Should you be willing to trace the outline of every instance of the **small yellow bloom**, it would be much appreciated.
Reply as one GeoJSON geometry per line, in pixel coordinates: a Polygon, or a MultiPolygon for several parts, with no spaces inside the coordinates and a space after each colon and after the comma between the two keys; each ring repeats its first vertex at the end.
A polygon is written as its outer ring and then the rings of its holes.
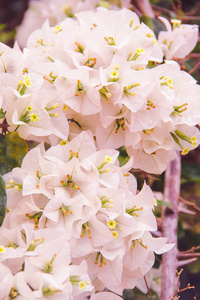
{"type": "Polygon", "coordinates": [[[0,254],[5,253],[6,252],[6,248],[4,246],[0,245],[0,254]]]}
{"type": "Polygon", "coordinates": [[[111,220],[107,222],[107,227],[110,229],[115,229],[116,225],[117,225],[115,220],[111,220]]]}
{"type": "Polygon", "coordinates": [[[37,114],[36,113],[32,113],[30,116],[31,121],[33,122],[37,122],[38,120],[39,119],[37,114]]]}

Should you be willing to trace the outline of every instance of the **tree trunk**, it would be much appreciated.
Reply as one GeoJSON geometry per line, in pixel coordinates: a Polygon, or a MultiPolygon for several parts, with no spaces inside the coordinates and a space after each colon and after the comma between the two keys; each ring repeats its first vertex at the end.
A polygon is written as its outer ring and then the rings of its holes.
{"type": "Polygon", "coordinates": [[[178,211],[178,204],[180,192],[180,184],[181,164],[181,160],[179,152],[177,158],[170,162],[165,173],[164,201],[170,202],[172,204],[172,208],[166,207],[163,209],[162,218],[162,224],[163,236],[168,238],[167,242],[175,244],[174,248],[162,256],[162,273],[161,296],[161,300],[168,300],[169,296],[174,294],[175,282],[177,263],[177,233],[178,211]]]}

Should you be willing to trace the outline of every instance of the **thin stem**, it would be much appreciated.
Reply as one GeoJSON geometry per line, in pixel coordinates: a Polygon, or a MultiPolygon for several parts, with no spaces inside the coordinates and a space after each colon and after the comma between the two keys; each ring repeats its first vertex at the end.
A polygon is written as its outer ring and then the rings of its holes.
{"type": "Polygon", "coordinates": [[[180,276],[183,270],[182,268],[179,272],[177,271],[176,270],[177,278],[177,289],[173,296],[172,295],[170,292],[170,298],[169,296],[168,300],[175,300],[180,298],[180,296],[176,297],[178,294],[184,291],[189,289],[193,289],[195,288],[194,286],[190,286],[190,283],[188,283],[188,285],[184,288],[180,290],[179,287],[180,280],[180,276]]]}
{"type": "Polygon", "coordinates": [[[199,67],[200,66],[200,62],[199,62],[187,73],[191,74],[195,72],[199,67]]]}
{"type": "Polygon", "coordinates": [[[190,286],[190,284],[188,284],[188,286],[182,289],[177,291],[173,297],[174,298],[180,293],[186,290],[190,289],[194,289],[196,287],[194,286],[190,286]]]}
{"type": "Polygon", "coordinates": [[[187,265],[197,260],[199,258],[188,258],[190,259],[186,259],[178,261],[177,262],[177,268],[187,265]]]}
{"type": "Polygon", "coordinates": [[[200,258],[200,253],[184,253],[178,252],[177,257],[178,258],[200,258]]]}
{"type": "Polygon", "coordinates": [[[194,253],[195,251],[200,249],[200,245],[199,245],[195,247],[193,246],[191,249],[184,251],[179,252],[182,253],[182,254],[185,253],[194,253]]]}
{"type": "Polygon", "coordinates": [[[199,58],[200,57],[200,53],[191,53],[186,57],[187,59],[192,58],[199,58]]]}
{"type": "Polygon", "coordinates": [[[139,16],[143,15],[142,14],[138,8],[133,4],[132,3],[132,8],[135,13],[139,16]]]}
{"type": "Polygon", "coordinates": [[[198,206],[193,202],[188,201],[183,198],[184,197],[179,197],[179,200],[183,203],[189,206],[190,206],[197,211],[200,212],[200,207],[198,206]]]}
{"type": "Polygon", "coordinates": [[[186,20],[186,21],[193,20],[200,20],[200,17],[198,16],[184,16],[179,18],[183,21],[186,20]]]}
{"type": "MultiPolygon", "coordinates": [[[[194,6],[192,10],[188,12],[185,12],[183,16],[179,16],[180,19],[183,20],[191,20],[190,16],[194,16],[194,19],[198,18],[200,18],[193,15],[197,14],[198,10],[198,5],[200,4],[196,4],[196,6],[194,6]]],[[[155,11],[163,13],[168,15],[171,16],[172,11],[169,9],[159,6],[153,4],[151,5],[154,10],[155,11]]]]}
{"type": "Polygon", "coordinates": [[[19,125],[15,128],[14,132],[16,132],[19,127],[19,125]]]}
{"type": "Polygon", "coordinates": [[[152,8],[157,11],[168,14],[169,15],[171,15],[171,10],[167,9],[163,7],[162,7],[152,4],[152,8]]]}
{"type": "Polygon", "coordinates": [[[183,269],[182,269],[178,272],[177,270],[176,272],[178,277],[177,280],[177,292],[179,290],[180,276],[183,271],[183,269]]]}
{"type": "Polygon", "coordinates": [[[146,276],[144,276],[144,280],[147,288],[150,299],[153,300],[150,289],[149,288],[146,278],[146,276]]]}
{"type": "Polygon", "coordinates": [[[154,12],[151,6],[151,5],[148,0],[134,0],[132,1],[135,6],[141,11],[141,13],[150,17],[154,18],[155,16],[154,12]]]}

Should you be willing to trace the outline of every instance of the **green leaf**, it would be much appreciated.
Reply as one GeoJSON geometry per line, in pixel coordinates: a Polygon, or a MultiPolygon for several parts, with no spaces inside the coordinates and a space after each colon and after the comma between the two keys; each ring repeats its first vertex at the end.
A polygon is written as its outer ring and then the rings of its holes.
{"type": "Polygon", "coordinates": [[[5,136],[1,134],[0,137],[0,174],[2,174],[2,175],[6,173],[6,151],[5,136]]]}
{"type": "Polygon", "coordinates": [[[150,17],[146,15],[141,15],[140,17],[140,21],[146,24],[149,28],[153,30],[153,18],[150,17]]]}
{"type": "Polygon", "coordinates": [[[166,206],[172,208],[172,204],[169,202],[161,200],[156,200],[158,205],[162,206],[166,206]]]}
{"type": "Polygon", "coordinates": [[[124,146],[123,146],[119,148],[118,147],[119,154],[118,158],[120,165],[121,166],[122,166],[128,162],[129,158],[129,157],[124,146]]]}
{"type": "Polygon", "coordinates": [[[13,41],[15,37],[16,33],[16,30],[13,30],[8,32],[1,30],[0,31],[0,40],[1,42],[6,44],[8,41],[13,41]]]}
{"type": "Polygon", "coordinates": [[[20,138],[17,132],[11,132],[6,135],[0,135],[0,174],[2,175],[8,172],[12,171],[12,169],[16,167],[20,167],[23,159],[25,155],[26,155],[28,151],[28,147],[27,144],[24,139],[20,138]]]}
{"type": "Polygon", "coordinates": [[[6,209],[7,198],[6,193],[6,188],[5,183],[1,175],[0,178],[0,226],[1,226],[5,217],[6,209]]]}
{"type": "Polygon", "coordinates": [[[182,164],[182,169],[181,173],[184,180],[184,184],[186,182],[193,182],[200,183],[200,166],[198,164],[192,163],[191,162],[187,163],[186,162],[182,164]]]}
{"type": "Polygon", "coordinates": [[[4,29],[6,26],[6,24],[0,24],[0,31],[4,29]]]}
{"type": "Polygon", "coordinates": [[[5,118],[5,113],[1,107],[0,114],[0,118],[5,118]]]}

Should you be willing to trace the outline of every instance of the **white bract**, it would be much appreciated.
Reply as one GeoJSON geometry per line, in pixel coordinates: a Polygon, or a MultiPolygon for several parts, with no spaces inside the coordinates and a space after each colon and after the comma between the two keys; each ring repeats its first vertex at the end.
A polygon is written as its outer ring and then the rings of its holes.
{"type": "Polygon", "coordinates": [[[158,43],[160,44],[166,59],[173,59],[177,58],[181,59],[184,58],[192,51],[196,44],[198,40],[198,26],[196,25],[181,24],[181,21],[177,19],[172,19],[170,24],[168,20],[162,17],[158,17],[164,24],[167,30],[168,31],[161,31],[159,34],[158,39],[158,43]]]}
{"type": "Polygon", "coordinates": [[[8,212],[0,231],[1,252],[0,256],[2,267],[6,266],[11,270],[14,277],[7,295],[20,293],[22,283],[32,299],[57,295],[58,299],[65,297],[72,299],[83,292],[82,296],[91,294],[93,290],[99,290],[97,284],[101,283],[102,289],[106,287],[111,291],[122,294],[124,288],[134,288],[138,278],[145,274],[151,267],[154,261],[154,252],[162,253],[172,246],[165,245],[166,239],[162,238],[154,239],[149,232],[157,229],[155,216],[152,211],[154,207],[154,197],[152,191],[145,183],[141,191],[136,195],[136,182],[133,176],[127,172],[131,164],[129,163],[122,168],[117,161],[118,152],[114,150],[104,150],[96,151],[91,133],[83,132],[67,144],[54,146],[45,152],[41,145],[31,150],[24,158],[21,169],[17,168],[4,176],[8,191],[8,212]],[[125,283],[123,274],[128,272],[131,282],[125,283]],[[20,275],[23,279],[19,286],[17,279],[20,275]],[[129,262],[129,257],[133,258],[134,264],[129,262]],[[13,197],[18,200],[13,202],[13,197]]]}
{"type": "Polygon", "coordinates": [[[55,26],[66,18],[73,18],[77,12],[90,10],[94,9],[99,6],[104,7],[108,9],[117,9],[130,6],[130,0],[116,1],[116,5],[111,4],[114,1],[100,0],[86,0],[82,1],[78,0],[57,0],[56,2],[53,0],[43,0],[38,2],[37,0],[30,0],[28,9],[25,13],[22,23],[17,30],[17,39],[20,45],[20,46],[24,47],[29,36],[33,31],[41,27],[43,23],[46,19],[49,19],[51,26],[55,26]]]}
{"type": "MultiPolygon", "coordinates": [[[[59,24],[53,27],[46,21],[41,28],[32,33],[28,39],[26,48],[21,53],[16,44],[14,50],[2,45],[1,59],[2,69],[0,76],[3,84],[0,88],[2,107],[6,112],[6,118],[11,130],[17,130],[20,136],[28,140],[45,141],[54,146],[62,140],[71,139],[83,130],[91,130],[96,140],[99,149],[108,148],[115,149],[125,145],[128,154],[134,158],[132,167],[141,169],[151,173],[160,173],[165,170],[169,161],[175,157],[175,150],[179,150],[184,154],[198,145],[198,132],[194,134],[193,126],[199,123],[200,115],[199,87],[191,76],[185,72],[180,70],[178,63],[171,61],[166,61],[162,64],[163,57],[162,48],[158,43],[154,34],[145,24],[141,24],[137,15],[129,10],[111,11],[99,7],[96,11],[86,11],[76,14],[76,19],[67,18],[59,24]],[[177,136],[177,126],[187,124],[187,134],[183,131],[177,136]]],[[[192,43],[197,43],[194,37],[192,43]]]]}

